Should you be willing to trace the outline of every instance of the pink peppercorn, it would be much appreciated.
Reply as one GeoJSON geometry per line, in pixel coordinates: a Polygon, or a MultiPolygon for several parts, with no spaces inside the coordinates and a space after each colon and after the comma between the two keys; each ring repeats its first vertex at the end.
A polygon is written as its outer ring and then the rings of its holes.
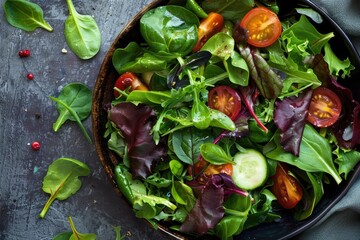
{"type": "Polygon", "coordinates": [[[28,73],[27,76],[28,80],[33,80],[34,79],[34,75],[32,73],[28,73]]]}
{"type": "Polygon", "coordinates": [[[40,148],[41,147],[39,142],[35,141],[31,144],[31,146],[34,151],[38,151],[40,148]]]}

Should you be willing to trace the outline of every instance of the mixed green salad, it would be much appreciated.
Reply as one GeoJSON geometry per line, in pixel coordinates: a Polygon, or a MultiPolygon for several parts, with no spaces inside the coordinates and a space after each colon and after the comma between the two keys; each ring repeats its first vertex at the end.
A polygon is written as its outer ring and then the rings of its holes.
{"type": "Polygon", "coordinates": [[[139,41],[130,42],[126,47],[116,49],[112,58],[112,63],[119,75],[114,87],[114,99],[109,105],[105,137],[108,141],[108,147],[119,156],[119,163],[114,170],[118,187],[131,204],[137,217],[146,219],[155,226],[159,222],[175,230],[194,236],[208,234],[227,239],[261,223],[275,221],[281,217],[280,211],[289,211],[295,219],[300,221],[309,217],[323,196],[325,184],[340,184],[360,161],[360,153],[357,149],[360,143],[360,105],[353,97],[351,90],[342,86],[336,81],[340,78],[348,79],[354,67],[349,60],[337,57],[330,45],[334,32],[320,33],[316,28],[322,20],[320,15],[310,8],[300,7],[281,16],[277,2],[268,0],[204,1],[187,0],[183,1],[170,1],[168,5],[157,7],[148,11],[141,17],[139,25],[139,41]]]}

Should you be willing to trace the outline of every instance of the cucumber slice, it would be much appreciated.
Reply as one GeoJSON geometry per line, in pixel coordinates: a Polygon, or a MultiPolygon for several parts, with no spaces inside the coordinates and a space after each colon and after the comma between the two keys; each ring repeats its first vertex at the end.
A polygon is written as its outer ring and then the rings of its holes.
{"type": "Polygon", "coordinates": [[[246,151],[235,154],[234,159],[235,164],[233,165],[233,169],[232,178],[235,184],[240,188],[246,190],[251,190],[256,188],[264,184],[267,178],[268,174],[268,169],[267,162],[265,158],[261,153],[256,150],[252,149],[246,149],[246,151]]]}

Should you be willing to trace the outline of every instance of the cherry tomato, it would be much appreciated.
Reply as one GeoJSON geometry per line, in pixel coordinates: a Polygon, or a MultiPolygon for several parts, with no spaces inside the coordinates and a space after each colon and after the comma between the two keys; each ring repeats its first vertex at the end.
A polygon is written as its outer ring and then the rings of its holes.
{"type": "MultiPolygon", "coordinates": [[[[230,176],[232,175],[233,167],[233,165],[229,163],[230,164],[226,164],[218,165],[210,164],[205,160],[202,157],[199,161],[192,166],[192,165],[189,166],[188,171],[190,175],[197,176],[201,174],[205,175],[207,177],[218,174],[222,173],[226,174],[230,176]]],[[[202,181],[202,177],[199,177],[198,180],[202,181]]]]}
{"type": "Polygon", "coordinates": [[[277,200],[281,206],[287,209],[290,209],[295,207],[301,199],[303,195],[302,187],[301,186],[297,179],[293,177],[284,164],[279,163],[277,166],[275,175],[272,177],[273,181],[273,185],[271,189],[272,193],[277,197],[277,200]]]}
{"type": "Polygon", "coordinates": [[[237,117],[241,109],[241,99],[239,95],[236,90],[235,90],[229,86],[219,86],[212,88],[209,93],[208,104],[210,108],[218,110],[224,113],[230,118],[233,120],[237,117]]]}
{"type": "Polygon", "coordinates": [[[240,24],[240,26],[247,30],[248,34],[248,43],[256,47],[265,47],[269,46],[275,42],[279,37],[281,35],[282,29],[281,23],[278,17],[275,13],[268,9],[264,7],[256,7],[251,10],[245,15],[240,24]]]}
{"type": "Polygon", "coordinates": [[[334,92],[327,88],[322,87],[318,87],[313,91],[312,98],[309,108],[307,120],[315,126],[320,127],[326,127],[330,126],[335,123],[338,119],[342,109],[342,104],[339,98],[334,92]]]}
{"type": "Polygon", "coordinates": [[[210,13],[209,13],[207,18],[203,19],[200,23],[198,30],[198,40],[197,44],[193,47],[193,52],[195,52],[199,51],[209,38],[210,38],[214,35],[222,30],[224,26],[224,20],[223,16],[217,13],[213,12],[212,12],[210,13]]]}
{"type": "MultiPolygon", "coordinates": [[[[138,77],[138,76],[133,73],[129,72],[125,72],[117,79],[115,83],[115,87],[121,90],[124,90],[130,87],[130,91],[136,90],[140,90],[147,91],[148,89],[148,87],[143,83],[141,81],[138,77]]],[[[118,91],[114,90],[114,95],[116,98],[120,95],[118,91]]]]}

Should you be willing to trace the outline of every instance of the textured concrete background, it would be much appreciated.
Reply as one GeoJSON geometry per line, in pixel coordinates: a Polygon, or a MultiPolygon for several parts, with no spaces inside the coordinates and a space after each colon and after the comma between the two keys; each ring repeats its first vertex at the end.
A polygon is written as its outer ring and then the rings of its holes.
{"type": "MultiPolygon", "coordinates": [[[[7,24],[2,7],[4,0],[0,0],[0,151],[0,239],[12,240],[35,239],[50,239],[60,232],[71,230],[66,217],[71,215],[79,232],[96,233],[99,239],[114,239],[113,226],[121,226],[123,235],[129,231],[133,235],[128,239],[169,239],[159,232],[155,232],[141,220],[134,217],[131,210],[112,188],[98,160],[94,146],[86,142],[76,123],[66,123],[57,134],[51,128],[58,115],[54,104],[48,97],[58,95],[61,88],[71,82],[82,82],[92,88],[96,79],[101,63],[112,41],[130,19],[151,0],[73,0],[74,4],[79,13],[93,15],[99,26],[102,36],[102,47],[97,56],[90,60],[84,61],[78,59],[70,50],[66,55],[60,51],[64,48],[68,49],[63,33],[64,22],[68,13],[65,0],[31,0],[41,6],[44,11],[44,16],[54,29],[52,33],[39,29],[30,33],[15,28],[7,24]],[[88,164],[92,171],[91,177],[82,178],[83,186],[75,195],[64,201],[55,200],[44,219],[40,219],[38,215],[49,196],[41,190],[43,179],[50,163],[59,157],[69,157],[78,159],[88,164]],[[22,48],[30,48],[32,57],[20,59],[17,53],[22,48]],[[34,152],[29,144],[34,141],[41,142],[41,151],[34,152]],[[36,78],[29,82],[26,78],[27,71],[32,72],[36,78]]],[[[327,4],[327,0],[315,0],[324,6],[336,17],[336,7],[327,4]]],[[[91,132],[91,122],[89,117],[84,123],[87,130],[91,132]]],[[[352,33],[352,26],[339,22],[349,33],[352,33]]]]}

